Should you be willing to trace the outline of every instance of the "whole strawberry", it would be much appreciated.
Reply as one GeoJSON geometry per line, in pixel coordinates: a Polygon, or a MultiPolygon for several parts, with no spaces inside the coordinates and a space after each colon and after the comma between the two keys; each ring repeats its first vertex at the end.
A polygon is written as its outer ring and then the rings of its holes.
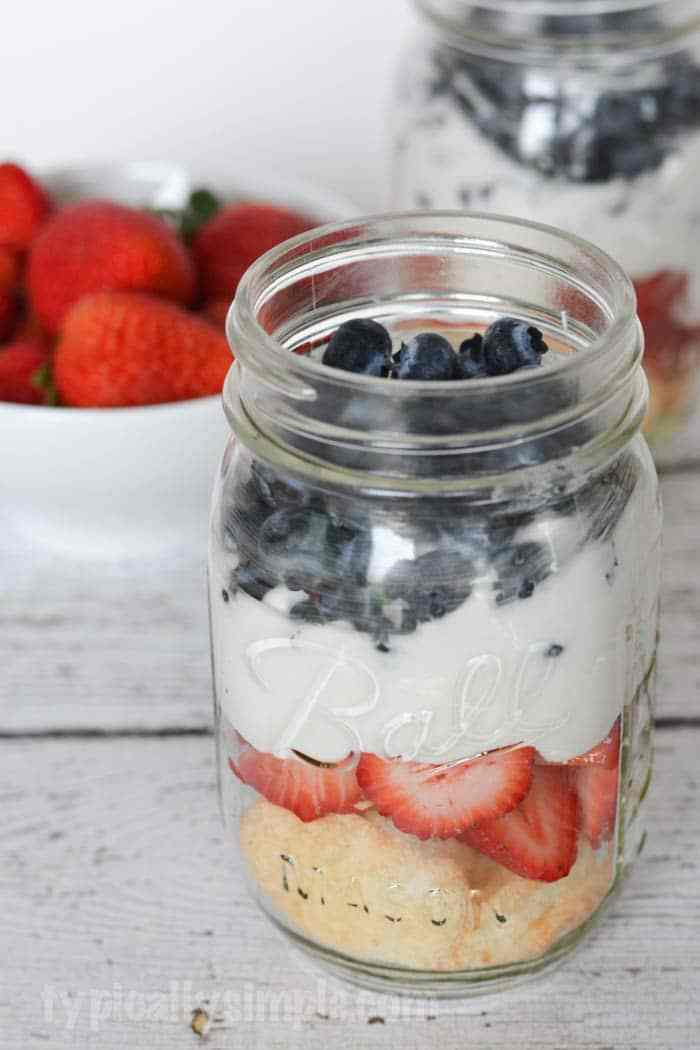
{"type": "Polygon", "coordinates": [[[20,281],[20,266],[16,251],[8,247],[0,245],[0,293],[14,292],[20,281]]]}
{"type": "Polygon", "coordinates": [[[219,393],[231,362],[231,354],[224,336],[209,322],[175,305],[144,294],[124,292],[103,292],[83,299],[72,308],[66,317],[54,357],[54,382],[60,401],[65,405],[80,407],[113,407],[142,405],[181,400],[219,393]]]}
{"type": "Polygon", "coordinates": [[[48,351],[39,341],[17,340],[0,349],[0,400],[28,404],[42,404],[47,402],[47,396],[39,375],[48,358],[48,351]]]}
{"type": "Polygon", "coordinates": [[[32,245],[28,271],[28,289],[34,312],[48,332],[56,333],[71,306],[86,295],[100,291],[113,290],[150,292],[188,305],[194,297],[196,284],[195,272],[187,250],[172,229],[156,216],[122,205],[105,201],[85,201],[65,208],[52,217],[32,245]]]}
{"type": "Polygon", "coordinates": [[[5,294],[0,292],[0,342],[1,342],[11,337],[15,329],[18,313],[17,305],[15,297],[10,294],[5,294]]]}
{"type": "Polygon", "coordinates": [[[19,251],[28,249],[35,235],[49,214],[50,208],[49,197],[39,183],[35,180],[21,167],[13,163],[2,163],[0,167],[0,245],[7,246],[19,251]]]}
{"type": "Polygon", "coordinates": [[[12,249],[0,245],[0,341],[9,338],[13,331],[18,313],[18,290],[20,274],[19,262],[16,254],[12,249]]]}
{"type": "Polygon", "coordinates": [[[240,202],[226,206],[200,228],[192,243],[192,249],[198,269],[203,293],[207,299],[232,299],[241,276],[258,257],[285,240],[317,225],[309,218],[284,207],[260,202],[240,202]]]}

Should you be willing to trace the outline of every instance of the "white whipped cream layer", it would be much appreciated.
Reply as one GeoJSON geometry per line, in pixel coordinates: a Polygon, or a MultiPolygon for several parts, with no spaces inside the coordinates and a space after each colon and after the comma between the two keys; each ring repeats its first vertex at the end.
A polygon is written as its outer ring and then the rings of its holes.
{"type": "Polygon", "coordinates": [[[561,762],[587,751],[603,738],[640,683],[654,653],[660,544],[654,485],[641,482],[620,519],[611,542],[590,542],[526,599],[496,605],[490,579],[485,579],[459,608],[440,619],[420,625],[412,635],[392,635],[390,653],[378,652],[369,636],[342,622],[320,625],[291,621],[285,613],[304,596],[278,586],[261,603],[240,591],[224,602],[220,592],[229,585],[227,571],[211,559],[212,629],[217,698],[228,721],[257,749],[284,757],[293,748],[320,761],[334,762],[357,750],[436,763],[468,758],[493,748],[524,743],[536,746],[546,760],[561,762]],[[562,646],[558,656],[545,655],[552,646],[562,646]]]}

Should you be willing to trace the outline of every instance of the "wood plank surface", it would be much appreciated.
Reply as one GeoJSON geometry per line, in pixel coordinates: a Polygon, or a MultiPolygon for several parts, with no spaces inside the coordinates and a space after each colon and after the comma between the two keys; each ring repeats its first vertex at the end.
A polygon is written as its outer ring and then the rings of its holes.
{"type": "Polygon", "coordinates": [[[455,1003],[398,999],[362,992],[323,977],[289,951],[246,899],[220,826],[215,797],[212,740],[194,736],[153,739],[7,740],[0,742],[0,894],[4,916],[0,932],[0,1045],[25,1050],[46,1046],[62,1050],[161,1050],[302,1048],[306,1050],[416,1048],[458,1050],[692,1050],[700,1044],[700,794],[697,755],[700,748],[700,728],[666,729],[657,734],[657,773],[649,800],[649,833],[646,848],[624,894],[594,937],[554,974],[502,996],[455,1003]],[[217,1020],[204,1041],[191,1030],[192,1011],[199,1008],[217,1020]]]}
{"type": "MultiPolygon", "coordinates": [[[[212,718],[204,553],[178,552],[145,562],[82,562],[28,551],[5,551],[0,557],[0,732],[33,733],[49,730],[105,730],[150,731],[207,728],[212,718]]],[[[700,718],[700,471],[674,471],[662,480],[665,509],[665,574],[658,716],[670,719],[700,718]]]]}

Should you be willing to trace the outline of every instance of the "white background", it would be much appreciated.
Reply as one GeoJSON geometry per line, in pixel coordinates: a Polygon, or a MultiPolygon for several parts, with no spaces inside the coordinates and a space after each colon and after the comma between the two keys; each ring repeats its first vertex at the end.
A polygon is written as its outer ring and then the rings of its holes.
{"type": "Polygon", "coordinates": [[[367,210],[385,205],[387,185],[387,114],[399,48],[417,24],[408,0],[121,0],[1,0],[3,28],[0,37],[0,156],[13,157],[34,166],[85,160],[174,159],[217,173],[235,174],[236,166],[287,169],[349,194],[367,210]]]}

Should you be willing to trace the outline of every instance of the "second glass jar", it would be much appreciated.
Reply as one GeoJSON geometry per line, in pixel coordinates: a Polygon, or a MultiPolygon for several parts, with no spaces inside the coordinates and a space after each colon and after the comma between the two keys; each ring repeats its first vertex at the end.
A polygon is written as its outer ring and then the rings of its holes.
{"type": "Polygon", "coordinates": [[[417,0],[427,25],[404,58],[395,105],[393,203],[397,208],[476,208],[552,224],[583,236],[610,252],[633,277],[646,338],[645,363],[651,393],[645,431],[658,460],[673,460],[680,449],[679,437],[697,400],[698,349],[700,345],[700,217],[696,175],[700,161],[700,17],[696,4],[681,0],[417,0]]]}

